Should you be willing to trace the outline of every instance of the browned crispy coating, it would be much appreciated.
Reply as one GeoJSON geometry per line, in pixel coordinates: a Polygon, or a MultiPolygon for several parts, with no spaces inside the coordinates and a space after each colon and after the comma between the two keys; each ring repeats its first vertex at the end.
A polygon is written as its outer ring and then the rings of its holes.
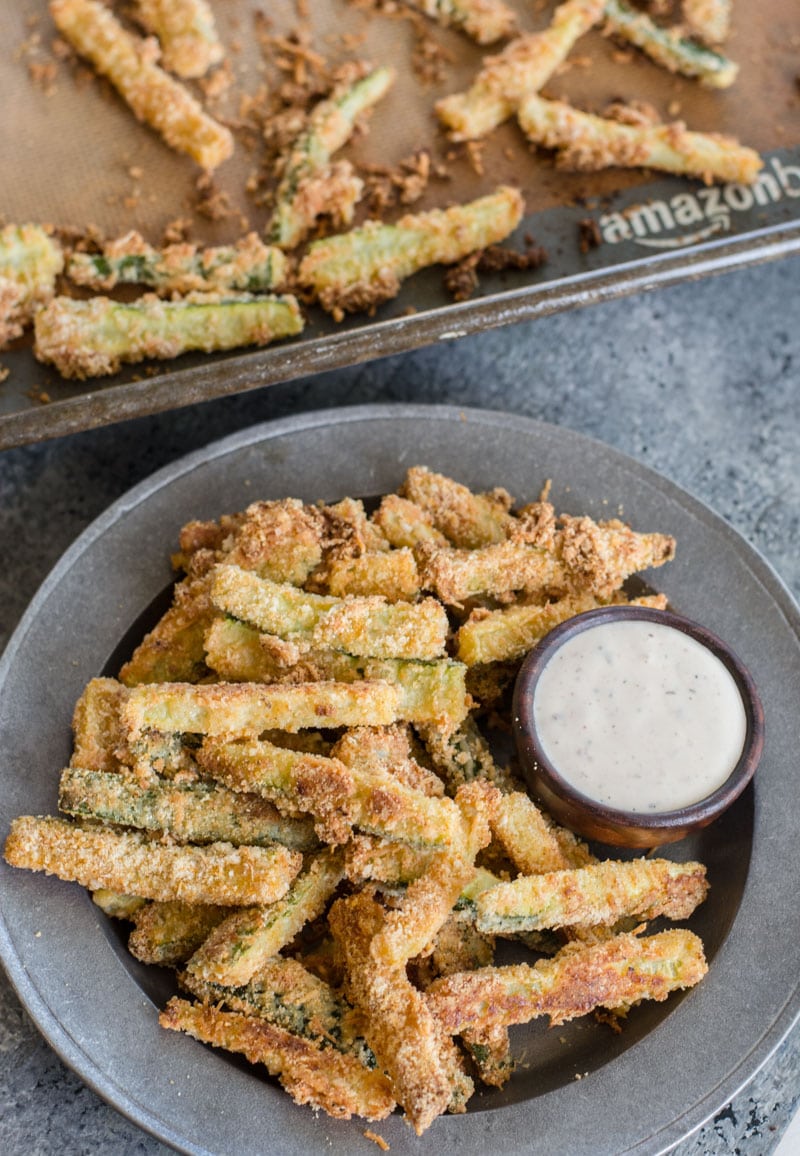
{"type": "Polygon", "coordinates": [[[411,467],[401,488],[401,495],[422,507],[430,516],[435,527],[456,547],[471,549],[503,541],[513,520],[508,512],[513,501],[507,491],[498,489],[486,494],[476,494],[463,485],[443,475],[435,473],[424,467],[411,467]]]}
{"type": "Polygon", "coordinates": [[[78,700],[73,715],[72,725],[74,746],[70,765],[88,770],[111,772],[120,770],[119,750],[124,741],[120,720],[120,710],[127,693],[126,688],[114,679],[96,678],[89,682],[78,700]]]}
{"type": "Polygon", "coordinates": [[[670,992],[695,985],[706,974],[707,966],[699,938],[688,931],[676,928],[647,938],[625,933],[603,942],[586,946],[569,944],[555,958],[541,960],[532,966],[525,964],[486,968],[438,979],[425,995],[426,1003],[444,1029],[456,1035],[468,1030],[526,1022],[544,1014],[556,1025],[600,1007],[612,1008],[644,999],[665,1000],[670,992]]]}
{"type": "Polygon", "coordinates": [[[471,1090],[471,1083],[462,1071],[460,1059],[453,1043],[440,1029],[430,1013],[423,996],[407,979],[404,968],[391,968],[375,960],[371,950],[372,941],[385,925],[385,912],[368,894],[362,892],[335,903],[329,915],[329,923],[345,963],[345,990],[348,997],[366,1016],[365,1035],[380,1064],[388,1073],[394,1094],[419,1136],[451,1104],[456,1081],[465,1099],[471,1090]]]}
{"type": "Polygon", "coordinates": [[[354,1056],[341,1053],[331,1048],[321,1048],[311,1041],[295,1035],[261,1018],[199,1005],[174,997],[158,1018],[164,1028],[183,1031],[203,1042],[244,1054],[251,1063],[264,1063],[271,1075],[275,1075],[296,1102],[321,1108],[331,1116],[348,1119],[355,1114],[370,1120],[383,1119],[393,1110],[394,1102],[388,1081],[381,1071],[368,1069],[354,1056]]]}
{"type": "Polygon", "coordinates": [[[94,890],[102,888],[152,899],[231,905],[271,902],[283,895],[302,866],[302,855],[283,847],[234,847],[226,842],[199,846],[161,844],[146,840],[138,834],[122,833],[95,827],[85,829],[59,819],[24,816],[13,821],[3,854],[10,865],[56,875],[94,890]]]}
{"type": "Polygon", "coordinates": [[[200,577],[187,577],[175,587],[172,605],[139,645],[130,659],[121,668],[119,678],[126,686],[177,681],[194,682],[208,673],[205,663],[204,634],[215,613],[210,600],[209,580],[205,575],[200,577]]]}

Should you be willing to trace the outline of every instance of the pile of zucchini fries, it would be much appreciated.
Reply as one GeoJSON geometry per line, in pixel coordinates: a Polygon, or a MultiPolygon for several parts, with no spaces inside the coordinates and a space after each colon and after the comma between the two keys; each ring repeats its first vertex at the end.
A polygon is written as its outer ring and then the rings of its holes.
{"type": "Polygon", "coordinates": [[[616,1012],[699,982],[706,970],[701,942],[685,928],[643,935],[645,920],[687,918],[708,893],[704,866],[655,858],[598,861],[586,845],[539,810],[509,767],[497,764],[483,728],[488,716],[503,714],[520,659],[554,624],[592,607],[629,600],[622,585],[632,573],[668,563],[676,545],[668,535],[557,513],[545,496],[517,509],[504,489],[478,494],[446,476],[415,466],[370,515],[356,499],[312,506],[294,499],[255,502],[243,512],[183,527],[174,563],[182,572],[171,605],[115,677],[90,680],[74,711],[74,753],[60,780],[60,816],[16,818],[4,849],[9,864],[78,882],[110,917],[132,922],[129,949],[141,961],[174,969],[185,996],[170,999],[160,1023],[265,1065],[299,1103],[309,1103],[335,1116],[380,1120],[399,1105],[418,1134],[445,1111],[463,1112],[477,1081],[500,1087],[514,1072],[507,1027],[545,1015],[556,1024],[603,1007],[616,1012]],[[495,947],[507,938],[530,949],[529,962],[497,966],[495,947]]]}

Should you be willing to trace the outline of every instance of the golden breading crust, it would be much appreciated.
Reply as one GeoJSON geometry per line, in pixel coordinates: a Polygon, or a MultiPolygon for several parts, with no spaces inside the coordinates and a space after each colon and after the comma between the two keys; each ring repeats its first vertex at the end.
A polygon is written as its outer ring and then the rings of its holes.
{"type": "Polygon", "coordinates": [[[337,901],[331,909],[329,923],[345,963],[345,990],[348,997],[366,1016],[365,1035],[379,1062],[389,1075],[395,1097],[404,1109],[418,1136],[453,1102],[454,1088],[461,1089],[462,1104],[472,1090],[471,1082],[464,1074],[455,1046],[434,1021],[423,996],[407,979],[404,968],[387,967],[375,960],[371,950],[372,941],[385,925],[385,911],[367,893],[362,893],[337,901]]]}
{"type": "Polygon", "coordinates": [[[136,834],[123,833],[97,828],[84,829],[58,819],[24,816],[13,821],[3,854],[10,865],[53,874],[95,890],[102,888],[153,899],[229,905],[272,902],[283,895],[302,866],[302,855],[283,847],[235,847],[224,842],[203,846],[169,845],[150,842],[136,834]]]}
{"type": "Polygon", "coordinates": [[[173,997],[158,1019],[162,1027],[182,1031],[203,1042],[244,1054],[250,1062],[264,1064],[278,1079],[296,1102],[321,1108],[331,1116],[348,1119],[354,1114],[373,1121],[385,1118],[394,1109],[394,1102],[387,1078],[380,1071],[367,1069],[354,1056],[343,1054],[331,1048],[319,1048],[313,1043],[259,1018],[198,1005],[173,997]]]}
{"type": "Polygon", "coordinates": [[[523,1023],[546,1014],[555,1025],[602,1007],[611,1008],[645,999],[665,1000],[670,992],[695,985],[708,970],[699,938],[687,930],[675,929],[644,938],[624,933],[604,942],[586,946],[571,944],[552,959],[542,959],[532,966],[523,964],[482,969],[438,979],[425,994],[428,1007],[445,1030],[456,1035],[468,1030],[523,1023]]]}

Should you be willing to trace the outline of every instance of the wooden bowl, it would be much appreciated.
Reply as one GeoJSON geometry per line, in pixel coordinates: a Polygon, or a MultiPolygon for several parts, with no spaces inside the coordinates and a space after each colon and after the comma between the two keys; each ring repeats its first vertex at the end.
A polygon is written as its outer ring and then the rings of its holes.
{"type": "Polygon", "coordinates": [[[578,834],[603,843],[641,849],[676,841],[712,822],[736,800],[752,778],[761,757],[764,738],[764,717],[762,705],[750,673],[729,646],[704,627],[672,612],[627,605],[603,607],[571,618],[548,633],[524,660],[515,685],[512,717],[517,750],[530,792],[555,819],[578,834]],[[580,792],[560,774],[545,754],[537,732],[534,715],[534,694],[543,669],[556,650],[577,634],[604,623],[634,618],[674,628],[692,637],[720,660],[731,674],[740,693],[745,714],[746,731],[741,756],[724,783],[699,801],[675,810],[639,812],[614,808],[580,792]]]}

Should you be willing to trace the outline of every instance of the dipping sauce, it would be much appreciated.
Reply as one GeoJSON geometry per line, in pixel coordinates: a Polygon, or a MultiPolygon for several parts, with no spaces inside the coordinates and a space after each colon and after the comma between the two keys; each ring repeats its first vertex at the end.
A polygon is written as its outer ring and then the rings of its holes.
{"type": "Polygon", "coordinates": [[[539,675],[533,699],[534,722],[542,752],[562,778],[583,794],[609,807],[632,812],[664,812],[677,810],[706,798],[726,781],[742,755],[747,727],[745,708],[735,679],[721,660],[693,637],[671,626],[635,619],[603,622],[572,635],[552,654],[539,675]]]}

